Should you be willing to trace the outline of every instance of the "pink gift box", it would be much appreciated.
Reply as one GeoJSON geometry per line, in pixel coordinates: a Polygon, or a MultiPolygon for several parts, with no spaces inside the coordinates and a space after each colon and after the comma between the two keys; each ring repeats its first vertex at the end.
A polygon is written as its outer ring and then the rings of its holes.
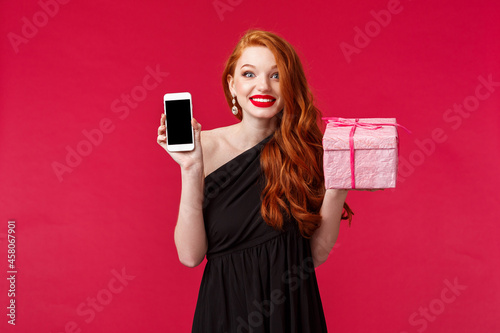
{"type": "Polygon", "coordinates": [[[325,188],[344,189],[372,189],[395,188],[397,175],[398,161],[398,136],[396,118],[367,118],[351,119],[331,117],[323,118],[328,121],[326,130],[323,139],[324,159],[325,188]]]}

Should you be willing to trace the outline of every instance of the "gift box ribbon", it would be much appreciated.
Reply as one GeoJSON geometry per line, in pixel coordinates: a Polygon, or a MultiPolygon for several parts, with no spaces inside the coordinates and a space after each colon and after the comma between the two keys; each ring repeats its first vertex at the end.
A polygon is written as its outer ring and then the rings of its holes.
{"type": "MultiPolygon", "coordinates": [[[[322,117],[322,120],[324,120],[329,124],[340,127],[352,126],[349,136],[350,161],[351,177],[351,188],[355,190],[354,153],[354,134],[357,127],[360,127],[369,130],[376,130],[384,126],[397,126],[405,129],[408,133],[412,133],[408,129],[401,125],[396,123],[375,123],[359,122],[358,118],[354,119],[354,120],[336,117],[322,117]]],[[[398,149],[398,155],[399,153],[399,148],[398,149]]],[[[397,145],[399,146],[399,141],[397,145]]]]}

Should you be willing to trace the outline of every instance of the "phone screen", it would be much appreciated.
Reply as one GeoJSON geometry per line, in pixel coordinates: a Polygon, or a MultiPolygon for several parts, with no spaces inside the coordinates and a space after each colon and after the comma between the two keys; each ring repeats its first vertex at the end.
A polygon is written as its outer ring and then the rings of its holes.
{"type": "Polygon", "coordinates": [[[190,102],[189,98],[184,100],[175,100],[165,101],[167,131],[168,145],[183,144],[189,144],[193,142],[191,127],[191,117],[190,102]]]}

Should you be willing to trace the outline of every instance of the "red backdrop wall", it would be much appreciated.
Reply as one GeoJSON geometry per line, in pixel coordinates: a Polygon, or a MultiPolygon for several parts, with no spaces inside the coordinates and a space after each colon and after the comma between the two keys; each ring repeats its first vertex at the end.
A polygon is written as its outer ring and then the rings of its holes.
{"type": "Polygon", "coordinates": [[[494,1],[441,1],[379,0],[354,2],[213,0],[201,1],[38,1],[0,1],[0,51],[0,300],[2,332],[189,332],[204,264],[192,269],[179,264],[173,240],[180,194],[180,172],[176,163],[155,143],[161,110],[164,92],[190,91],[193,95],[194,115],[206,130],[236,122],[223,98],[220,79],[223,64],[239,37],[249,27],[275,31],[290,41],[301,55],[316,100],[324,115],[347,117],[393,117],[413,131],[411,135],[400,130],[401,160],[397,190],[349,193],[347,200],[356,213],[351,229],[342,224],[339,239],[328,261],[316,270],[330,332],[499,332],[500,294],[498,192],[500,78],[499,5],[494,1]],[[15,219],[15,267],[8,267],[9,221],[15,219]],[[15,326],[8,323],[9,303],[15,298],[15,326]],[[15,297],[9,293],[13,274],[15,297]]]}

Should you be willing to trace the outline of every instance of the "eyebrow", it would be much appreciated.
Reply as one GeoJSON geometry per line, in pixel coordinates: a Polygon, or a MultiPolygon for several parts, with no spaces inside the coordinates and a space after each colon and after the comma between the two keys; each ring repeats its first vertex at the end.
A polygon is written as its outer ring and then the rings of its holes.
{"type": "MultiPolygon", "coordinates": [[[[255,68],[255,66],[250,64],[245,64],[241,66],[240,69],[246,66],[255,68]]],[[[277,68],[277,65],[273,65],[271,69],[273,69],[277,68]]]]}

